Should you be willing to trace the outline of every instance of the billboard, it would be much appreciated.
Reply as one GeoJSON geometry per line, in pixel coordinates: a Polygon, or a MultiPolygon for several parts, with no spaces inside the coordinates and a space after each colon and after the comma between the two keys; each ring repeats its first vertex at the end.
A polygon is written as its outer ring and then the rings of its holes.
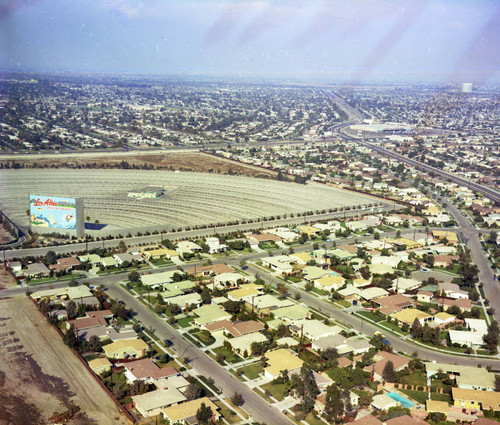
{"type": "Polygon", "coordinates": [[[39,233],[55,232],[72,234],[80,237],[83,232],[83,204],[81,199],[39,195],[33,195],[29,195],[30,226],[33,231],[39,233]]]}

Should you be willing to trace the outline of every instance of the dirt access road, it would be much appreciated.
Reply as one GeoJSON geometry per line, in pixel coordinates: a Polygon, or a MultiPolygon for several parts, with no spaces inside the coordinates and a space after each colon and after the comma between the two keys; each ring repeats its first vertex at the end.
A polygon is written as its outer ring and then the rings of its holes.
{"type": "Polygon", "coordinates": [[[73,425],[120,425],[131,424],[126,417],[86,368],[67,346],[63,344],[62,339],[55,329],[50,326],[44,317],[27,297],[0,300],[0,406],[0,424],[18,425],[55,423],[49,419],[56,413],[63,413],[72,408],[79,411],[66,423],[73,425]]]}

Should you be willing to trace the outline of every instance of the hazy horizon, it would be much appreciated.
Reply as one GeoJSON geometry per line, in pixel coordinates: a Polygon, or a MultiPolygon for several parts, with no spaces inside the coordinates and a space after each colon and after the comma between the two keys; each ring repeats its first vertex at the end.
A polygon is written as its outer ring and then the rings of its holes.
{"type": "Polygon", "coordinates": [[[480,84],[498,83],[500,79],[500,56],[497,49],[500,44],[500,3],[493,1],[426,0],[393,2],[389,0],[329,1],[231,1],[219,0],[175,1],[108,0],[104,1],[62,0],[17,1],[7,0],[0,7],[0,68],[9,71],[30,72],[121,73],[130,74],[298,79],[362,84],[371,82],[448,83],[469,82],[480,84]]]}

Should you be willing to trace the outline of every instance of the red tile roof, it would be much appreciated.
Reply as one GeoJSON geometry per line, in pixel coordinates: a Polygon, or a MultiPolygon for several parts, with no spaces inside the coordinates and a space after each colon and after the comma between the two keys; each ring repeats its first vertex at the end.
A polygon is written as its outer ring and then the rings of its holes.
{"type": "Polygon", "coordinates": [[[136,379],[153,378],[151,379],[165,378],[178,375],[180,373],[172,367],[168,366],[163,368],[161,368],[149,358],[145,358],[124,364],[124,366],[130,373],[134,375],[136,379]]]}

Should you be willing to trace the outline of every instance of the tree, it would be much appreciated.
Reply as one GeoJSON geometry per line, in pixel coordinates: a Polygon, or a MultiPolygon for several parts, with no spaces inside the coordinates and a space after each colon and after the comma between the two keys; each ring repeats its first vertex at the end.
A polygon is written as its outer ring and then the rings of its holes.
{"type": "Polygon", "coordinates": [[[288,294],[288,290],[285,284],[283,283],[279,283],[277,287],[279,294],[280,292],[280,297],[284,298],[288,294]]]}
{"type": "Polygon", "coordinates": [[[225,302],[223,305],[225,310],[229,313],[233,314],[237,314],[239,313],[241,308],[241,304],[239,302],[230,300],[230,301],[225,302]]]}
{"type": "Polygon", "coordinates": [[[70,326],[70,327],[66,332],[63,337],[63,342],[69,347],[73,349],[76,349],[78,345],[78,340],[73,326],[70,326]]]}
{"type": "Polygon", "coordinates": [[[128,278],[130,282],[138,282],[140,279],[140,274],[136,271],[131,271],[133,272],[129,273],[128,278]]]}
{"type": "Polygon", "coordinates": [[[431,342],[432,340],[433,335],[432,332],[432,328],[426,323],[425,322],[422,333],[422,342],[427,343],[431,342]]]}
{"type": "Polygon", "coordinates": [[[338,359],[339,355],[338,351],[337,349],[333,347],[328,347],[330,348],[326,348],[322,353],[323,358],[324,358],[328,361],[330,361],[338,359]]]}
{"type": "Polygon", "coordinates": [[[124,305],[119,303],[116,303],[112,305],[110,309],[113,314],[118,317],[123,319],[127,319],[129,314],[129,310],[126,309],[124,305]]]}
{"type": "Polygon", "coordinates": [[[78,315],[78,309],[76,303],[72,300],[70,301],[69,301],[66,307],[66,311],[68,319],[71,319],[69,320],[76,318],[78,315]]]}
{"type": "Polygon", "coordinates": [[[181,312],[181,308],[178,304],[172,303],[168,308],[170,312],[174,315],[176,315],[180,313],[181,312]]]}
{"type": "Polygon", "coordinates": [[[201,300],[203,304],[210,304],[211,300],[211,297],[209,289],[206,287],[205,286],[200,295],[201,296],[201,300]]]}
{"type": "Polygon", "coordinates": [[[146,382],[138,379],[134,381],[130,387],[130,395],[134,396],[135,395],[140,395],[145,393],[149,391],[149,384],[146,382]]]}
{"type": "Polygon", "coordinates": [[[494,353],[497,351],[498,341],[500,331],[498,325],[497,321],[493,321],[490,325],[488,329],[488,331],[486,335],[484,335],[483,339],[485,343],[485,347],[490,353],[494,353]]]}
{"type": "Polygon", "coordinates": [[[202,403],[196,413],[196,419],[199,425],[200,424],[205,425],[209,424],[212,420],[213,413],[211,407],[205,405],[205,403],[202,403]]]}
{"type": "Polygon", "coordinates": [[[57,254],[53,251],[48,251],[45,256],[45,261],[49,264],[55,264],[57,260],[57,254]]]}
{"type": "Polygon", "coordinates": [[[288,326],[284,325],[285,324],[280,324],[277,329],[276,331],[276,335],[279,339],[280,338],[291,336],[290,330],[289,330],[288,326]]]}
{"type": "Polygon", "coordinates": [[[415,319],[410,330],[410,332],[413,338],[418,339],[422,337],[422,332],[423,334],[422,327],[422,326],[417,318],[415,318],[415,319]]]}
{"type": "Polygon", "coordinates": [[[118,248],[118,250],[122,253],[126,252],[127,248],[127,246],[123,240],[122,239],[119,243],[118,248]]]}
{"type": "Polygon", "coordinates": [[[203,395],[203,391],[202,390],[198,385],[193,382],[188,385],[186,389],[185,395],[188,401],[194,400],[199,398],[203,395]]]}
{"type": "Polygon", "coordinates": [[[97,335],[93,335],[89,338],[88,343],[87,345],[90,351],[100,352],[102,349],[102,344],[98,336],[97,335]]]}
{"type": "Polygon", "coordinates": [[[243,405],[244,401],[243,397],[240,393],[236,392],[231,396],[231,401],[235,406],[239,406],[243,405]]]}
{"type": "Polygon", "coordinates": [[[267,345],[263,343],[256,342],[252,342],[250,348],[251,348],[251,352],[253,356],[260,356],[264,355],[267,350],[267,345]]]}
{"type": "Polygon", "coordinates": [[[300,406],[302,413],[306,414],[310,412],[314,407],[314,401],[318,393],[318,388],[313,373],[311,369],[308,365],[304,364],[301,369],[299,374],[294,374],[291,379],[292,387],[295,391],[296,395],[301,399],[301,406],[300,406]]]}
{"type": "Polygon", "coordinates": [[[390,382],[394,382],[397,378],[396,374],[394,370],[394,366],[393,362],[389,360],[384,367],[382,374],[383,377],[385,381],[390,382]]]}
{"type": "Polygon", "coordinates": [[[325,409],[325,413],[329,422],[336,422],[342,415],[344,411],[344,404],[340,397],[341,392],[338,386],[334,383],[327,387],[326,392],[325,409]]]}

